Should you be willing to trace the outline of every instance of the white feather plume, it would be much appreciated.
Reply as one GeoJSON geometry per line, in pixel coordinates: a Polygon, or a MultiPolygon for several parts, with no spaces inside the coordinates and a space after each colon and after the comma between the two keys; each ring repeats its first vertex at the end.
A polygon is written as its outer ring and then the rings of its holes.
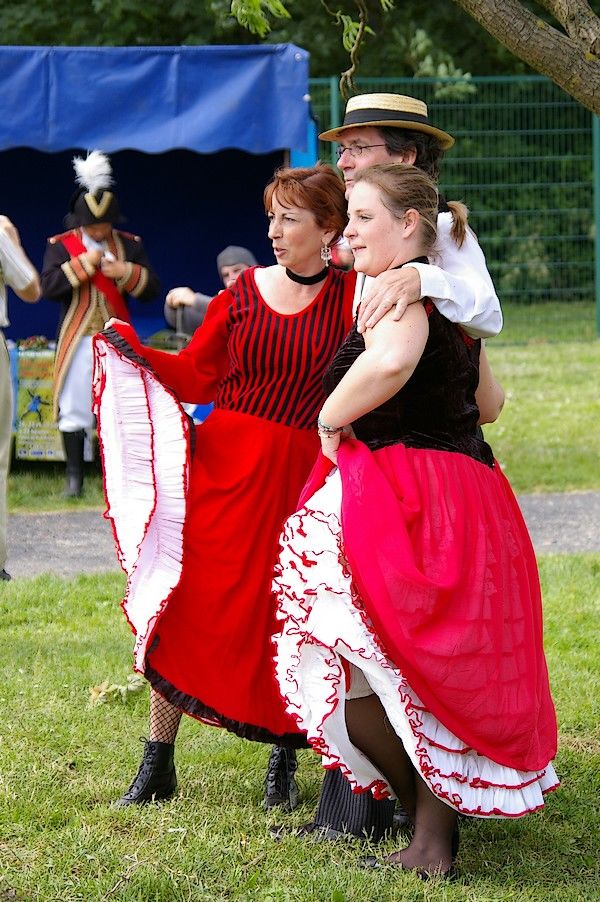
{"type": "Polygon", "coordinates": [[[99,191],[109,188],[113,184],[112,171],[109,158],[102,152],[98,150],[89,151],[87,158],[76,157],[72,160],[75,171],[77,184],[84,188],[90,193],[95,195],[99,191]]]}

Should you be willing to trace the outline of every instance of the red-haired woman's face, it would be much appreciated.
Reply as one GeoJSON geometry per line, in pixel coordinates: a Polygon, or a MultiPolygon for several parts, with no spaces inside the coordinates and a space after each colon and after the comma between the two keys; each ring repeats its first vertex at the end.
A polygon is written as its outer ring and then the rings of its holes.
{"type": "Polygon", "coordinates": [[[334,233],[318,225],[315,217],[311,210],[292,204],[288,205],[281,204],[274,193],[268,215],[269,221],[268,236],[272,243],[274,253],[277,263],[301,274],[314,274],[322,268],[321,249],[324,243],[328,243],[332,240],[334,233]]]}

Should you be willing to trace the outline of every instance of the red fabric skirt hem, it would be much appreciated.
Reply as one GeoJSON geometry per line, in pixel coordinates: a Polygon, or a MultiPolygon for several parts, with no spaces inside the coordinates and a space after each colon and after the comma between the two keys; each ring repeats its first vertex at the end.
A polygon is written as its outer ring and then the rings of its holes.
{"type": "Polygon", "coordinates": [[[351,441],[342,444],[338,460],[342,486],[342,528],[345,552],[360,599],[384,649],[434,716],[462,741],[499,764],[530,772],[544,767],[556,754],[557,728],[544,653],[541,596],[534,550],[516,499],[498,464],[492,469],[462,454],[392,445],[371,453],[361,442],[351,441]]]}

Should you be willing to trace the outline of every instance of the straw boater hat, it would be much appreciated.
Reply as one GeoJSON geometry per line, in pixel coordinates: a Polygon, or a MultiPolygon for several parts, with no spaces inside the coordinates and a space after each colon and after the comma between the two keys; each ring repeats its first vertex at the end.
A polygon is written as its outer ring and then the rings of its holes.
{"type": "Polygon", "coordinates": [[[347,103],[343,125],[318,135],[320,139],[326,141],[337,141],[346,130],[360,126],[394,127],[427,133],[437,138],[444,150],[449,149],[454,143],[454,138],[429,123],[427,107],[425,103],[409,96],[387,93],[361,94],[351,98],[347,103]]]}

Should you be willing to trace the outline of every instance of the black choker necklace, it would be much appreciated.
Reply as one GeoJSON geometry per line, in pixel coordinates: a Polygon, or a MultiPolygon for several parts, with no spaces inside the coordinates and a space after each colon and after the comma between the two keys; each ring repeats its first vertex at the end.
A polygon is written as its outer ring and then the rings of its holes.
{"type": "Polygon", "coordinates": [[[311,276],[303,276],[296,273],[287,268],[285,270],[287,277],[294,282],[304,285],[313,285],[325,279],[330,268],[326,266],[318,273],[311,276]]]}

